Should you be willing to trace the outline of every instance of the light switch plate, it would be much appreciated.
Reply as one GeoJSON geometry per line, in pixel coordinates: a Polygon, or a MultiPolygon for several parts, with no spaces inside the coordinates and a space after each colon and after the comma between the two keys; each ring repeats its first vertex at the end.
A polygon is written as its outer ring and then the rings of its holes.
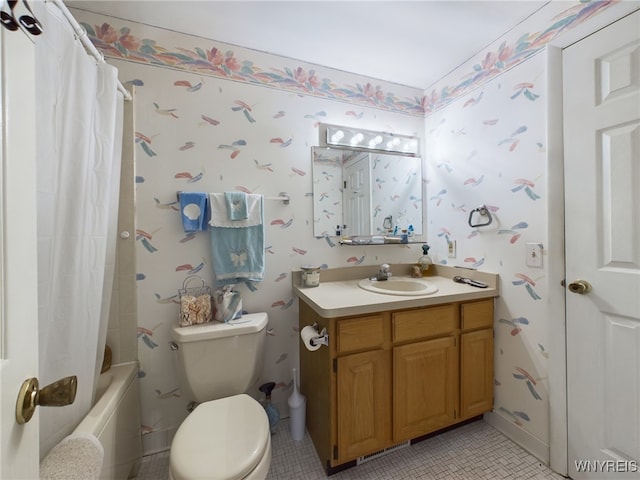
{"type": "Polygon", "coordinates": [[[543,248],[541,243],[526,243],[526,262],[527,266],[533,267],[542,268],[543,264],[543,248]]]}

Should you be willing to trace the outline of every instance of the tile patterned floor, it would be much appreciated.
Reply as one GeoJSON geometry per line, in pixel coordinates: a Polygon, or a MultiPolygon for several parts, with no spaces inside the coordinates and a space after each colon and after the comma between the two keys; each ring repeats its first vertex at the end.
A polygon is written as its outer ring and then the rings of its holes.
{"type": "MultiPolygon", "coordinates": [[[[413,445],[393,452],[331,476],[331,480],[405,480],[409,479],[440,480],[558,480],[565,478],[553,472],[538,460],[485,422],[481,420],[433,437],[413,445]]],[[[278,430],[272,438],[273,449],[269,480],[311,480],[327,478],[308,434],[302,441],[296,442],[290,437],[288,420],[284,419],[278,426],[278,430]]],[[[169,452],[161,453],[145,457],[136,480],[168,480],[169,452]]]]}

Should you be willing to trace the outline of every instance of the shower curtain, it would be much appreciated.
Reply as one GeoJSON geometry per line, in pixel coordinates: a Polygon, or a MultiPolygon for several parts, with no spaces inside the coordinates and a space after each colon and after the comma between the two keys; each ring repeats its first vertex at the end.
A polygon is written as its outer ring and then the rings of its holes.
{"type": "Polygon", "coordinates": [[[36,14],[44,26],[44,33],[36,39],[36,115],[38,207],[37,216],[38,243],[39,373],[41,387],[71,374],[79,377],[75,404],[63,407],[45,407],[40,409],[40,452],[41,458],[77,425],[90,409],[103,355],[115,262],[115,251],[122,137],[122,95],[117,92],[117,70],[87,54],[59,9],[49,3],[35,2],[36,14]]]}

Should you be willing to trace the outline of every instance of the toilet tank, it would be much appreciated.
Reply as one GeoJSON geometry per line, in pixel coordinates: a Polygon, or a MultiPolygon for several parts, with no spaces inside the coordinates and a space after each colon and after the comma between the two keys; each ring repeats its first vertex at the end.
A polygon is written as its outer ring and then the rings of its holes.
{"type": "Polygon", "coordinates": [[[225,323],[214,322],[186,327],[174,327],[172,333],[173,339],[177,346],[178,369],[182,384],[181,388],[183,393],[199,403],[246,392],[257,381],[263,361],[268,313],[247,314],[236,320],[225,323]]]}

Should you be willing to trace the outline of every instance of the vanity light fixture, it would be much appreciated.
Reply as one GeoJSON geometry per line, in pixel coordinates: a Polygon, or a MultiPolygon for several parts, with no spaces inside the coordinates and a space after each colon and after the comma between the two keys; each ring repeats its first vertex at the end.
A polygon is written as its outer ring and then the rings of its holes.
{"type": "Polygon", "coordinates": [[[326,142],[327,146],[339,146],[367,150],[376,150],[416,156],[419,152],[419,143],[416,137],[401,135],[390,133],[371,131],[354,128],[329,125],[322,125],[326,130],[326,142]]]}

